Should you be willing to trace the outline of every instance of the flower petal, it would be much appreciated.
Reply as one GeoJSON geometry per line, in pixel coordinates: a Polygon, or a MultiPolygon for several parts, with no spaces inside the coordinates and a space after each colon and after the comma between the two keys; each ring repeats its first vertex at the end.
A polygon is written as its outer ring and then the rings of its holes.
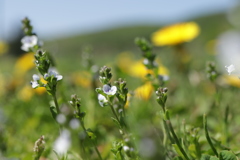
{"type": "Polygon", "coordinates": [[[235,68],[233,64],[232,64],[228,66],[225,66],[226,69],[229,74],[230,75],[234,70],[235,72],[235,68]]]}
{"type": "Polygon", "coordinates": [[[33,80],[36,81],[40,80],[40,77],[36,74],[33,75],[33,80]]]}
{"type": "Polygon", "coordinates": [[[38,82],[34,81],[31,82],[32,88],[36,89],[34,88],[37,88],[39,86],[38,82]]]}

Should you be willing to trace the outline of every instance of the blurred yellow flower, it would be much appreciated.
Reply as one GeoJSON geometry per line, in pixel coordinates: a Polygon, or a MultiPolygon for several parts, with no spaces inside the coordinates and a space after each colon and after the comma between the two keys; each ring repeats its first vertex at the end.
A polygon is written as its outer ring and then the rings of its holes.
{"type": "Polygon", "coordinates": [[[147,100],[150,98],[154,89],[151,83],[149,82],[148,82],[143,85],[137,88],[134,93],[135,93],[135,96],[140,99],[147,100]]]}
{"type": "Polygon", "coordinates": [[[46,92],[46,91],[45,87],[39,87],[34,89],[33,89],[36,94],[41,95],[46,92]]]}
{"type": "Polygon", "coordinates": [[[29,85],[24,86],[18,93],[17,96],[20,100],[25,101],[29,101],[32,97],[34,94],[34,89],[31,89],[33,88],[29,85]]]}
{"type": "Polygon", "coordinates": [[[226,75],[224,76],[223,77],[224,81],[228,84],[232,86],[240,88],[240,80],[237,76],[231,75],[226,75]]]}
{"type": "Polygon", "coordinates": [[[188,42],[197,37],[200,31],[200,29],[198,25],[194,22],[188,22],[184,23],[180,23],[165,27],[153,33],[151,39],[154,45],[158,46],[171,45],[176,45],[184,42],[188,42]]]}
{"type": "MultiPolygon", "coordinates": [[[[131,76],[145,78],[146,75],[149,74],[153,74],[153,71],[146,68],[143,63],[142,60],[140,61],[134,62],[130,67],[128,70],[128,72],[131,76]]],[[[167,68],[162,65],[160,65],[158,69],[158,74],[161,75],[168,75],[169,73],[167,68]]]]}
{"type": "MultiPolygon", "coordinates": [[[[25,101],[29,101],[35,93],[39,95],[41,95],[46,92],[46,91],[45,87],[39,87],[35,89],[32,88],[30,84],[26,85],[17,93],[17,96],[20,100],[25,101]]],[[[42,82],[42,79],[41,80],[42,82]]]]}
{"type": "Polygon", "coordinates": [[[25,54],[18,59],[15,65],[15,74],[18,75],[22,75],[26,73],[26,72],[34,67],[35,67],[34,59],[35,61],[34,54],[32,53],[27,53],[25,54]]]}
{"type": "Polygon", "coordinates": [[[120,53],[117,57],[117,64],[119,68],[120,68],[122,72],[128,73],[129,69],[129,68],[133,62],[133,57],[132,53],[128,52],[124,52],[120,53]]]}
{"type": "Polygon", "coordinates": [[[83,71],[81,72],[73,73],[71,77],[72,77],[72,80],[75,85],[81,86],[87,88],[91,86],[91,74],[89,72],[83,71]]]}
{"type": "Polygon", "coordinates": [[[125,108],[127,109],[129,106],[131,95],[130,93],[127,93],[127,101],[124,107],[125,108]]]}
{"type": "Polygon", "coordinates": [[[8,46],[6,42],[5,44],[5,42],[0,40],[0,55],[5,54],[8,50],[8,46]]]}
{"type": "Polygon", "coordinates": [[[6,86],[5,88],[6,82],[6,80],[5,80],[3,75],[1,73],[0,75],[0,96],[4,95],[5,91],[6,91],[6,86]]]}

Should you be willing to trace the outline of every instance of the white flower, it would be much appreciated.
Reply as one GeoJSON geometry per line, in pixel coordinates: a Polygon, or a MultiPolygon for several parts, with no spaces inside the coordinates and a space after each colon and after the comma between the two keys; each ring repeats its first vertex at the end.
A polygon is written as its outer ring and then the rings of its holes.
{"type": "Polygon", "coordinates": [[[104,107],[104,103],[107,103],[109,101],[105,98],[106,97],[101,94],[98,94],[98,96],[99,104],[103,107],[104,107]]]}
{"type": "Polygon", "coordinates": [[[126,151],[130,150],[131,149],[127,146],[123,146],[123,150],[126,151]]]}
{"type": "Polygon", "coordinates": [[[38,80],[39,82],[40,78],[37,74],[34,74],[33,77],[33,81],[31,81],[32,88],[37,88],[39,85],[38,80]]]}
{"type": "Polygon", "coordinates": [[[144,66],[145,65],[149,65],[149,60],[145,58],[143,61],[144,66]]]}
{"type": "Polygon", "coordinates": [[[226,69],[229,74],[230,75],[234,70],[235,72],[235,68],[233,64],[232,64],[228,66],[225,66],[226,69]]]}
{"type": "Polygon", "coordinates": [[[115,95],[116,91],[117,91],[117,87],[115,86],[110,87],[109,85],[105,84],[103,87],[103,92],[108,95],[115,95]]]}
{"type": "Polygon", "coordinates": [[[75,129],[79,128],[80,124],[79,120],[75,118],[73,119],[69,122],[69,126],[73,129],[75,129]]]}
{"type": "Polygon", "coordinates": [[[58,79],[57,80],[57,81],[61,80],[63,77],[63,76],[58,74],[56,70],[52,69],[50,69],[47,74],[46,72],[44,75],[44,79],[48,79],[46,78],[53,76],[58,79]]]}
{"type": "Polygon", "coordinates": [[[55,151],[59,154],[64,154],[68,152],[66,151],[70,148],[71,144],[70,133],[68,130],[63,130],[61,134],[56,140],[54,144],[54,147],[53,147],[55,151]]]}
{"type": "Polygon", "coordinates": [[[66,121],[66,116],[63,114],[58,114],[56,118],[57,122],[60,124],[64,124],[66,121]]]}
{"type": "Polygon", "coordinates": [[[33,46],[37,45],[38,38],[36,37],[38,36],[33,35],[31,36],[26,36],[21,39],[21,43],[22,43],[21,49],[27,52],[28,52],[30,48],[35,47],[33,46]]]}

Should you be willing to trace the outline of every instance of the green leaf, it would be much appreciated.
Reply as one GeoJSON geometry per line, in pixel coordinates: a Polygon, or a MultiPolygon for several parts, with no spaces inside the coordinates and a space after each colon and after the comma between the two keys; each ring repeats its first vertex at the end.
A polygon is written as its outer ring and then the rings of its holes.
{"type": "Polygon", "coordinates": [[[237,160],[237,159],[234,153],[230,151],[224,150],[220,152],[220,160],[237,160]]]}
{"type": "Polygon", "coordinates": [[[211,156],[209,160],[218,160],[220,159],[214,156],[211,156]]]}
{"type": "Polygon", "coordinates": [[[55,107],[53,106],[51,106],[50,109],[52,116],[56,121],[57,112],[55,107]]]}
{"type": "Polygon", "coordinates": [[[172,144],[175,150],[179,156],[184,157],[182,153],[176,144],[172,144]]]}
{"type": "Polygon", "coordinates": [[[89,138],[93,140],[97,139],[96,138],[96,136],[90,128],[86,130],[89,138]]]}
{"type": "Polygon", "coordinates": [[[210,157],[212,156],[203,154],[200,160],[210,160],[210,157]]]}
{"type": "Polygon", "coordinates": [[[172,160],[182,160],[184,159],[179,156],[176,157],[172,160]]]}
{"type": "Polygon", "coordinates": [[[119,122],[117,121],[118,120],[112,117],[110,118],[112,119],[114,123],[116,123],[119,128],[121,128],[121,126],[119,122]]]}

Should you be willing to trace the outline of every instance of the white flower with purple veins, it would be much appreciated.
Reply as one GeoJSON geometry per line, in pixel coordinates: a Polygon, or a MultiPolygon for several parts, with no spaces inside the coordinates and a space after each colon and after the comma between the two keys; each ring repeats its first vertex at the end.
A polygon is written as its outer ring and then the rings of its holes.
{"type": "Polygon", "coordinates": [[[57,80],[57,81],[62,80],[63,76],[58,74],[55,70],[51,69],[50,71],[49,69],[49,72],[44,74],[44,79],[48,79],[46,78],[53,76],[58,79],[57,80]]]}
{"type": "Polygon", "coordinates": [[[108,102],[108,101],[105,96],[101,95],[103,94],[98,94],[99,105],[100,103],[101,107],[104,107],[104,104],[108,102]]]}
{"type": "Polygon", "coordinates": [[[40,78],[37,74],[34,74],[33,77],[33,81],[31,81],[32,88],[37,88],[39,85],[38,80],[39,82],[40,78]]]}
{"type": "Polygon", "coordinates": [[[37,45],[38,40],[37,36],[33,35],[31,36],[26,36],[21,39],[21,43],[22,43],[21,49],[27,52],[28,52],[30,48],[35,47],[33,46],[37,45]]]}
{"type": "Polygon", "coordinates": [[[103,87],[103,92],[108,95],[115,95],[115,94],[117,91],[117,87],[116,86],[112,86],[112,87],[109,85],[105,84],[103,87]]]}

